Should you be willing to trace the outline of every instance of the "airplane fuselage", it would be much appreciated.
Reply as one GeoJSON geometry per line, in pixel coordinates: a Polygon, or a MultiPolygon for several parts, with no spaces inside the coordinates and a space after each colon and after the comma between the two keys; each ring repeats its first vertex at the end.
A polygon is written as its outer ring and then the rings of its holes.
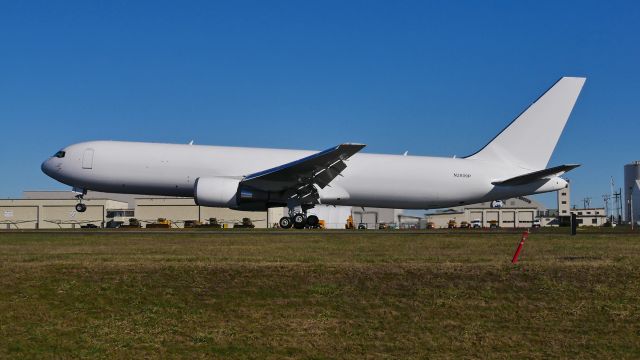
{"type": "MultiPolygon", "coordinates": [[[[46,174],[63,183],[81,189],[106,192],[188,197],[194,197],[194,186],[197,179],[202,178],[220,177],[240,179],[252,173],[271,168],[314,154],[314,151],[273,149],[108,141],[95,141],[76,144],[66,147],[63,156],[51,157],[42,164],[42,169],[46,174]]],[[[359,153],[348,159],[346,169],[326,187],[319,190],[321,204],[412,209],[438,208],[503,199],[510,197],[553,191],[566,187],[566,182],[558,176],[525,185],[511,186],[495,186],[492,182],[526,173],[532,170],[476,159],[391,155],[359,153]]]]}

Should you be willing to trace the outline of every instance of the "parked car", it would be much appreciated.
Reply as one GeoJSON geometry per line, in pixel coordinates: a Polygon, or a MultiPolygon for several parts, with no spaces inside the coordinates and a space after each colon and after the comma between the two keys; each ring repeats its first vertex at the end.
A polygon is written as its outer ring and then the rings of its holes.
{"type": "Polygon", "coordinates": [[[475,219],[470,222],[471,228],[482,228],[482,221],[479,219],[475,219]]]}
{"type": "Polygon", "coordinates": [[[124,223],[121,221],[120,221],[111,220],[106,223],[106,228],[110,228],[111,229],[116,228],[120,228],[124,223]]]}

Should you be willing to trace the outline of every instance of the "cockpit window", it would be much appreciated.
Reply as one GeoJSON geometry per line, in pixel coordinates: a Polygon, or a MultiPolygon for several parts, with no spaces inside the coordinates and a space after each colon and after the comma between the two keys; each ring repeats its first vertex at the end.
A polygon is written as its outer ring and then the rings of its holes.
{"type": "Polygon", "coordinates": [[[66,151],[58,151],[54,156],[58,158],[64,158],[66,153],[64,152],[66,151]]]}

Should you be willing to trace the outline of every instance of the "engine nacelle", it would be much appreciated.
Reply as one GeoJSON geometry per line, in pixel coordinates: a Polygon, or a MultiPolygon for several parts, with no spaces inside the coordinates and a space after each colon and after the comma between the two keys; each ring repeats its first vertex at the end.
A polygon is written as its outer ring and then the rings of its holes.
{"type": "Polygon", "coordinates": [[[194,197],[196,204],[200,206],[217,207],[222,207],[250,211],[262,211],[267,209],[270,205],[273,206],[275,202],[270,193],[245,187],[241,187],[239,179],[220,177],[211,177],[207,178],[198,178],[195,183],[194,190],[194,197]]]}
{"type": "Polygon", "coordinates": [[[194,190],[194,199],[197,205],[202,206],[216,207],[237,208],[238,204],[237,198],[240,179],[238,179],[219,177],[211,177],[209,178],[198,178],[195,183],[194,190]]]}

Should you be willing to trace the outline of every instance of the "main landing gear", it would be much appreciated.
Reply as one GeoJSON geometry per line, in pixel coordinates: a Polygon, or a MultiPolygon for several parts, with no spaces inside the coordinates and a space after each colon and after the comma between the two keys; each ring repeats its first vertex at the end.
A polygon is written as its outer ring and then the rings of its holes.
{"type": "Polygon", "coordinates": [[[315,215],[306,215],[306,210],[303,211],[299,208],[294,208],[289,211],[289,216],[282,217],[279,222],[279,227],[286,229],[293,227],[297,229],[312,228],[317,228],[319,225],[319,218],[315,215]]]}

